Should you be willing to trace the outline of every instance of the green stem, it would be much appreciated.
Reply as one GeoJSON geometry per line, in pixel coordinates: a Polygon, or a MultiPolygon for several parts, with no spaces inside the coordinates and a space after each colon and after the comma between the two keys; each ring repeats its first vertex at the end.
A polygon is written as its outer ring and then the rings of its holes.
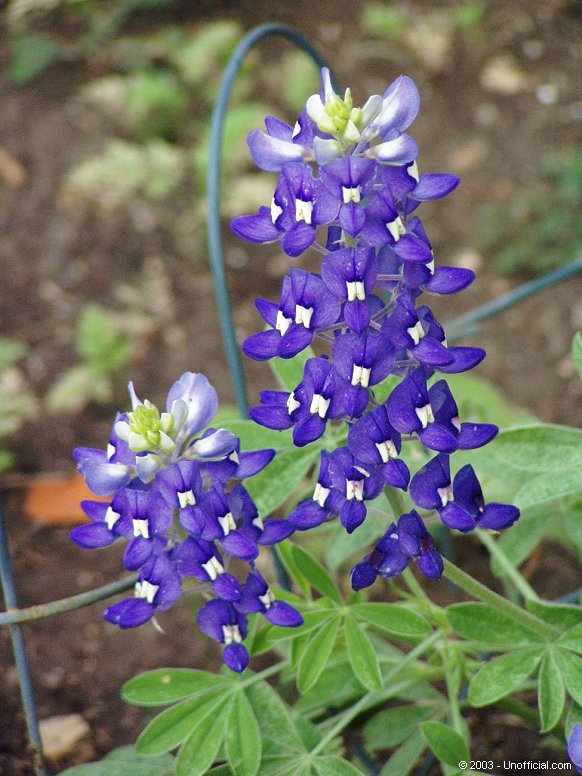
{"type": "Polygon", "coordinates": [[[443,609],[434,603],[429,597],[424,589],[414,575],[409,567],[402,572],[402,578],[409,589],[418,602],[420,612],[425,614],[441,628],[446,629],[450,627],[443,609]]]}
{"type": "Polygon", "coordinates": [[[263,679],[265,679],[281,671],[288,661],[287,660],[283,660],[255,674],[253,674],[241,681],[241,687],[247,687],[263,679]]]}
{"type": "Polygon", "coordinates": [[[553,640],[562,633],[558,628],[549,624],[538,617],[494,592],[446,559],[444,559],[444,569],[443,576],[455,585],[477,599],[491,606],[500,613],[504,614],[514,622],[546,640],[553,640]]]}
{"type": "Polygon", "coordinates": [[[518,570],[511,562],[497,541],[488,533],[481,529],[477,529],[476,533],[481,542],[485,545],[490,554],[497,562],[507,578],[521,594],[527,600],[539,601],[539,597],[535,591],[518,570]]]}
{"type": "MultiPolygon", "coordinates": [[[[339,720],[310,752],[312,758],[322,750],[348,726],[350,722],[369,707],[395,696],[403,689],[402,685],[407,687],[417,683],[417,677],[410,680],[393,685],[388,689],[380,692],[368,692],[359,701],[344,712],[339,720]]],[[[384,676],[384,683],[388,684],[404,667],[415,660],[435,643],[444,634],[438,629],[415,647],[390,671],[384,676]]]]}

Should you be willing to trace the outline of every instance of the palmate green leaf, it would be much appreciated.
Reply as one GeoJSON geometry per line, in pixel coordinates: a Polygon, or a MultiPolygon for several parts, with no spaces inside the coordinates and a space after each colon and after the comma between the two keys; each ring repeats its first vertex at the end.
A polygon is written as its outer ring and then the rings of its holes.
{"type": "Polygon", "coordinates": [[[582,658],[569,651],[561,649],[556,649],[555,654],[555,658],[563,679],[566,689],[571,696],[578,704],[582,705],[582,658]]]}
{"type": "Polygon", "coordinates": [[[334,645],[342,616],[338,615],[325,624],[312,635],[305,647],[298,666],[297,679],[297,685],[299,692],[303,694],[315,684],[330,656],[334,645]]]}
{"type": "Polygon", "coordinates": [[[228,720],[226,740],[226,754],[233,776],[255,776],[260,766],[262,747],[260,730],[252,707],[244,692],[241,688],[236,695],[232,704],[228,720]]]}
{"type": "Polygon", "coordinates": [[[297,490],[310,468],[320,456],[320,449],[313,445],[305,449],[293,449],[281,453],[270,463],[268,467],[248,481],[245,486],[253,499],[261,516],[266,517],[291,497],[297,490]]]}
{"type": "Polygon", "coordinates": [[[225,677],[194,669],[179,668],[169,669],[157,669],[138,675],[124,684],[121,690],[121,695],[124,700],[135,705],[152,706],[171,704],[191,696],[203,694],[227,685],[232,681],[225,677]]]}
{"type": "Polygon", "coordinates": [[[61,776],[130,776],[173,776],[175,759],[169,754],[154,756],[140,754],[131,746],[124,746],[110,752],[99,762],[74,766],[61,772],[61,776]]]}
{"type": "Polygon", "coordinates": [[[556,642],[556,645],[560,647],[565,648],[578,654],[582,655],[582,624],[579,624],[570,629],[560,636],[556,642]]]}
{"type": "Polygon", "coordinates": [[[374,648],[370,640],[357,621],[351,615],[345,618],[345,629],[348,657],[355,674],[364,687],[373,691],[381,691],[383,684],[378,659],[374,648]]]}
{"type": "Polygon", "coordinates": [[[582,725],[582,706],[574,701],[572,701],[568,709],[564,726],[567,739],[570,736],[572,729],[575,725],[582,725]]]}
{"type": "Polygon", "coordinates": [[[547,471],[528,481],[520,488],[515,497],[514,502],[520,509],[566,497],[582,496],[582,479],[580,475],[580,464],[573,467],[560,469],[558,477],[555,471],[547,471]]]}
{"type": "Polygon", "coordinates": [[[221,713],[215,714],[211,713],[206,716],[186,740],[180,750],[176,763],[176,776],[191,776],[206,773],[216,759],[226,732],[226,716],[221,713]]]}
{"type": "Polygon", "coordinates": [[[276,752],[285,754],[288,758],[290,752],[300,753],[305,751],[305,747],[296,727],[289,707],[272,687],[265,681],[253,684],[244,690],[253,709],[260,730],[264,748],[268,746],[271,754],[276,752]]]}
{"type": "Polygon", "coordinates": [[[304,714],[321,710],[334,706],[342,707],[362,695],[362,687],[355,675],[347,655],[343,653],[332,657],[320,675],[317,681],[309,691],[303,694],[297,703],[296,708],[304,714]]]}
{"type": "Polygon", "coordinates": [[[408,704],[381,711],[369,720],[365,725],[363,731],[367,749],[371,751],[391,748],[399,745],[412,734],[416,732],[421,722],[426,721],[428,717],[435,713],[434,707],[408,704]]]}
{"type": "Polygon", "coordinates": [[[304,548],[296,544],[290,544],[291,548],[291,556],[295,567],[310,584],[313,587],[321,593],[340,605],[344,602],[341,593],[334,580],[326,569],[304,548]]]}
{"type": "Polygon", "coordinates": [[[531,648],[508,653],[489,662],[485,663],[473,677],[469,685],[468,700],[472,706],[479,707],[491,704],[518,689],[534,670],[541,660],[543,653],[542,649],[531,648]]]}
{"type": "Polygon", "coordinates": [[[381,630],[396,636],[413,637],[425,636],[431,632],[431,626],[422,616],[402,605],[386,603],[366,603],[351,606],[350,610],[357,618],[370,623],[381,630]]]}
{"type": "Polygon", "coordinates": [[[573,339],[572,348],[572,355],[574,364],[581,380],[582,378],[582,332],[577,332],[573,339]]]}
{"type": "Polygon", "coordinates": [[[314,769],[318,776],[364,776],[363,772],[351,763],[343,758],[335,755],[323,755],[325,756],[316,757],[313,762],[314,769]]]}
{"type": "Polygon", "coordinates": [[[276,378],[281,389],[289,392],[293,391],[302,380],[305,363],[311,358],[315,356],[313,349],[309,347],[290,359],[274,358],[269,360],[269,365],[276,378]]]}
{"type": "Polygon", "coordinates": [[[574,545],[578,553],[579,558],[582,558],[582,504],[578,503],[567,507],[562,517],[564,529],[568,538],[574,545]]]}
{"type": "Polygon", "coordinates": [[[174,749],[190,736],[207,715],[220,713],[221,709],[231,698],[231,694],[222,690],[215,690],[210,694],[183,701],[163,711],[152,720],[140,735],[136,743],[136,749],[143,754],[157,754],[174,749]]]}
{"type": "Polygon", "coordinates": [[[518,427],[502,430],[488,451],[500,465],[541,472],[558,471],[582,463],[582,431],[565,426],[546,424],[533,424],[526,427],[518,427]]]}
{"type": "Polygon", "coordinates": [[[428,721],[421,724],[422,733],[430,748],[438,759],[442,762],[452,766],[458,766],[460,761],[468,762],[470,759],[470,754],[466,743],[460,734],[450,727],[438,721],[428,721]]]}
{"type": "Polygon", "coordinates": [[[457,604],[448,607],[447,614],[449,621],[456,632],[464,638],[484,642],[491,645],[530,644],[544,641],[530,631],[522,628],[509,618],[486,604],[469,602],[457,604]]]}
{"type": "Polygon", "coordinates": [[[415,731],[392,755],[381,770],[380,776],[408,776],[416,764],[420,756],[427,747],[424,738],[415,731]]]}
{"type": "Polygon", "coordinates": [[[564,684],[559,667],[552,651],[548,651],[544,656],[541,663],[538,678],[538,705],[541,722],[540,732],[544,733],[552,729],[559,721],[563,711],[566,697],[564,684]]]}

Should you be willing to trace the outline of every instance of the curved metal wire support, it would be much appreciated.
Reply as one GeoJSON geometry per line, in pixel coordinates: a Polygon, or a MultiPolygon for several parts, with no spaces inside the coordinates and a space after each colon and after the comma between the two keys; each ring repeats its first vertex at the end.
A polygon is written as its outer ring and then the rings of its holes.
{"type": "Polygon", "coordinates": [[[236,339],[225,269],[220,214],[220,195],[221,155],[224,125],[230,97],[234,84],[246,55],[258,43],[268,36],[280,36],[290,41],[309,55],[318,67],[324,67],[325,63],[313,46],[298,32],[287,26],[278,24],[265,24],[250,31],[237,47],[226,67],[212,115],[211,122],[210,147],[207,174],[207,203],[208,211],[207,238],[210,263],[215,283],[215,293],[226,354],[234,389],[238,409],[241,417],[246,418],[249,410],[246,384],[240,356],[240,350],[236,339]]]}

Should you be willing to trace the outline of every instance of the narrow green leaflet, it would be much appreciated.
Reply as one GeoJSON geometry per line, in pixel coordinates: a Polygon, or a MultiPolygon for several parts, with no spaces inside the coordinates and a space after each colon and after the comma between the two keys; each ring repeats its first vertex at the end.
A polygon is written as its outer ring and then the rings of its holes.
{"type": "Polygon", "coordinates": [[[319,776],[364,776],[363,772],[357,768],[350,762],[338,756],[331,755],[316,757],[313,764],[316,772],[319,776]]]}
{"type": "Polygon", "coordinates": [[[383,684],[378,659],[374,648],[367,635],[357,621],[349,615],[345,620],[345,633],[349,660],[356,676],[365,687],[373,691],[381,691],[383,684]]]}
{"type": "Polygon", "coordinates": [[[508,653],[484,664],[471,681],[469,685],[468,699],[472,706],[480,707],[491,704],[518,689],[534,670],[542,658],[543,650],[531,648],[508,653]]]}
{"type": "MultiPolygon", "coordinates": [[[[250,420],[234,419],[222,423],[219,427],[228,429],[241,440],[241,450],[248,451],[266,448],[271,448],[278,450],[293,447],[291,435],[290,431],[278,431],[269,429],[259,425],[250,420]]],[[[219,426],[215,422],[214,427],[219,426]]]]}
{"type": "Polygon", "coordinates": [[[425,721],[430,716],[436,712],[433,706],[418,706],[409,704],[395,707],[380,712],[370,719],[365,725],[363,731],[367,749],[371,751],[391,748],[399,745],[412,734],[416,732],[420,723],[425,721]]]}
{"type": "Polygon", "coordinates": [[[502,430],[491,446],[490,452],[499,464],[517,468],[535,471],[558,471],[582,463],[582,431],[565,426],[546,424],[536,424],[525,427],[518,427],[502,430]]]}
{"type": "Polygon", "coordinates": [[[285,502],[296,491],[310,468],[319,457],[320,449],[314,444],[305,449],[294,449],[277,455],[267,468],[249,480],[245,485],[256,505],[260,515],[266,517],[285,502]]]}
{"type": "Polygon", "coordinates": [[[325,559],[330,568],[335,571],[350,557],[368,547],[386,531],[386,520],[373,512],[368,511],[366,519],[352,534],[348,534],[339,521],[332,529],[330,539],[327,545],[325,559]]]}
{"type": "Polygon", "coordinates": [[[452,766],[458,766],[461,761],[469,762],[470,758],[470,754],[466,743],[460,734],[450,727],[438,721],[428,721],[421,724],[422,733],[430,748],[438,759],[442,762],[452,766]]]}
{"type": "Polygon", "coordinates": [[[392,755],[380,772],[380,776],[408,776],[416,764],[420,756],[426,748],[426,744],[424,738],[415,731],[392,755]]]}
{"type": "Polygon", "coordinates": [[[297,679],[297,685],[299,692],[303,694],[315,684],[330,656],[334,645],[341,620],[341,616],[337,616],[324,625],[311,636],[303,652],[298,666],[297,679]]]}
{"type": "Polygon", "coordinates": [[[122,699],[135,705],[152,706],[171,704],[188,697],[203,694],[229,683],[230,679],[199,670],[180,668],[172,669],[158,669],[141,674],[126,682],[121,690],[122,699]]]}
{"type": "Polygon", "coordinates": [[[580,464],[573,467],[560,469],[558,477],[555,471],[547,471],[530,480],[521,487],[515,497],[514,502],[518,507],[523,508],[569,496],[582,495],[582,480],[580,476],[580,464]]]}
{"type": "Polygon", "coordinates": [[[561,604],[545,601],[540,601],[528,600],[525,605],[528,610],[547,622],[564,630],[572,628],[576,625],[582,623],[582,607],[568,604],[561,604]]]}
{"type": "Polygon", "coordinates": [[[136,749],[143,754],[156,754],[174,749],[193,733],[195,729],[208,714],[217,712],[220,707],[227,701],[230,695],[224,692],[213,691],[212,695],[185,700],[163,711],[152,720],[140,735],[136,743],[136,749]]]}
{"type": "Polygon", "coordinates": [[[245,690],[260,729],[264,747],[268,744],[271,752],[283,752],[288,757],[290,751],[305,752],[305,747],[301,738],[296,729],[290,709],[278,694],[268,683],[263,681],[255,683],[245,690]]]}
{"type": "Polygon", "coordinates": [[[132,746],[126,746],[114,750],[107,754],[100,762],[74,766],[62,772],[62,776],[130,776],[173,776],[175,759],[169,754],[154,756],[140,754],[132,746]]]}
{"type": "Polygon", "coordinates": [[[566,737],[569,738],[573,727],[576,725],[582,725],[582,706],[574,701],[572,701],[567,712],[565,724],[565,729],[566,737]]]}
{"type": "Polygon", "coordinates": [[[236,694],[229,713],[226,740],[226,754],[233,776],[255,776],[260,766],[262,749],[261,734],[253,709],[244,691],[240,689],[236,694]]]}
{"type": "Polygon", "coordinates": [[[556,645],[582,655],[582,624],[580,624],[567,631],[556,641],[556,645]]]}
{"type": "Polygon", "coordinates": [[[548,651],[544,656],[541,663],[538,678],[538,705],[541,722],[541,728],[540,732],[544,733],[552,729],[559,721],[563,711],[566,697],[564,684],[560,670],[552,651],[548,651]]]}
{"type": "Polygon", "coordinates": [[[335,706],[340,707],[360,697],[362,693],[362,687],[355,675],[352,667],[345,653],[332,658],[321,673],[315,685],[307,692],[302,695],[295,707],[303,713],[313,712],[335,706]]]}
{"type": "Polygon", "coordinates": [[[582,332],[577,332],[573,339],[572,346],[572,355],[574,363],[580,379],[582,379],[582,332]]]}
{"type": "Polygon", "coordinates": [[[176,763],[176,776],[191,776],[206,773],[216,759],[226,731],[226,719],[223,713],[211,713],[206,716],[196,728],[185,742],[180,751],[176,763]]]}
{"type": "Polygon", "coordinates": [[[291,549],[292,557],[295,567],[315,589],[332,600],[341,605],[343,601],[341,593],[335,582],[327,570],[306,550],[302,547],[296,544],[292,544],[291,549]]]}
{"type": "Polygon", "coordinates": [[[486,604],[469,602],[448,606],[447,615],[449,621],[456,632],[464,638],[483,642],[492,645],[526,644],[536,643],[542,641],[534,634],[516,624],[512,620],[486,604]]]}
{"type": "Polygon", "coordinates": [[[568,537],[572,541],[578,552],[579,558],[582,558],[582,504],[578,503],[577,504],[569,507],[562,516],[563,524],[568,537]]]}
{"type": "Polygon", "coordinates": [[[293,391],[303,379],[304,364],[311,358],[315,356],[313,349],[309,347],[290,359],[274,358],[269,360],[269,365],[277,380],[282,389],[288,391],[293,391]]]}
{"type": "Polygon", "coordinates": [[[425,636],[431,632],[431,626],[422,616],[404,606],[387,603],[366,603],[353,605],[350,609],[357,618],[370,623],[381,630],[396,636],[415,637],[425,636]]]}
{"type": "Polygon", "coordinates": [[[567,691],[578,704],[582,705],[582,658],[566,650],[558,649],[555,652],[556,661],[560,669],[567,691]]]}
{"type": "Polygon", "coordinates": [[[253,655],[259,654],[270,649],[277,643],[283,640],[287,640],[296,639],[310,632],[319,627],[333,616],[333,610],[317,610],[319,611],[305,612],[302,614],[304,621],[303,625],[296,628],[291,628],[280,626],[268,626],[257,633],[253,641],[251,653],[253,655]]]}

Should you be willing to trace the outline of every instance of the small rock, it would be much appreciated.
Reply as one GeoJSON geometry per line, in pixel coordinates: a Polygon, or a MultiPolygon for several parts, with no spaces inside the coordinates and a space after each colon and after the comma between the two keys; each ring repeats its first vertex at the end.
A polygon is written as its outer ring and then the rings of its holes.
{"type": "Polygon", "coordinates": [[[539,85],[536,89],[536,96],[539,102],[545,105],[554,105],[558,100],[559,94],[559,90],[556,84],[550,83],[539,85]]]}
{"type": "Polygon", "coordinates": [[[464,174],[478,167],[484,163],[488,154],[488,147],[486,142],[480,138],[475,138],[460,145],[448,155],[448,164],[457,174],[464,174]]]}
{"type": "Polygon", "coordinates": [[[456,267],[460,267],[476,271],[480,270],[483,265],[483,256],[478,251],[473,248],[467,247],[456,252],[450,259],[452,265],[456,267]]]}
{"type": "Polygon", "coordinates": [[[516,60],[512,57],[508,55],[500,55],[489,60],[485,65],[481,73],[480,80],[481,85],[485,90],[506,96],[513,96],[525,90],[528,85],[528,80],[526,75],[520,68],[516,60]]]}
{"type": "Polygon", "coordinates": [[[49,760],[57,761],[71,753],[77,744],[90,733],[90,729],[84,718],[78,714],[71,714],[51,717],[41,721],[39,725],[42,744],[45,756],[49,760]]]}

